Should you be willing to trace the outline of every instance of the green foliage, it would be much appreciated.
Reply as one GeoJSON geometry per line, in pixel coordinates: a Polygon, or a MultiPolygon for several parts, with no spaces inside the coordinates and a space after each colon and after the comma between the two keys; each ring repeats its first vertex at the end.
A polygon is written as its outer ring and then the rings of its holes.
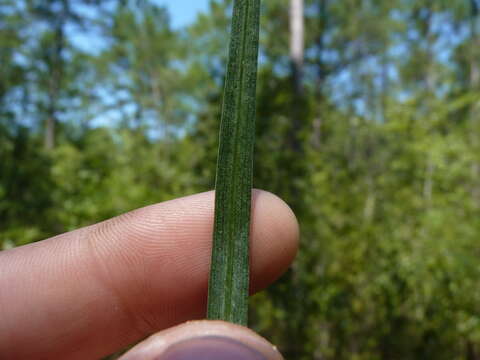
{"type": "Polygon", "coordinates": [[[223,101],[215,190],[215,215],[213,235],[212,263],[210,273],[207,317],[247,325],[248,315],[249,275],[249,249],[250,215],[253,174],[253,157],[255,130],[256,90],[259,32],[260,0],[235,0],[234,4],[228,62],[223,101]]]}
{"type": "MultiPolygon", "coordinates": [[[[480,123],[478,102],[480,90],[478,1],[355,1],[305,0],[305,57],[302,95],[295,92],[288,49],[289,15],[286,1],[268,0],[262,5],[254,186],[275,192],[293,206],[302,228],[301,250],[295,264],[279,282],[253,299],[250,309],[250,325],[274,342],[290,359],[419,359],[472,360],[480,357],[480,295],[478,262],[480,227],[480,123]],[[292,131],[301,146],[292,147],[292,131]]],[[[86,2],[61,1],[48,2],[6,0],[0,7],[0,246],[5,249],[87,225],[143,205],[213,188],[223,85],[232,1],[210,1],[210,9],[185,29],[171,29],[167,12],[152,1],[86,2]],[[55,120],[54,147],[45,147],[46,119],[55,120]],[[75,40],[81,35],[99,45],[90,47],[75,40]],[[55,82],[51,75],[61,67],[55,82]]]]}

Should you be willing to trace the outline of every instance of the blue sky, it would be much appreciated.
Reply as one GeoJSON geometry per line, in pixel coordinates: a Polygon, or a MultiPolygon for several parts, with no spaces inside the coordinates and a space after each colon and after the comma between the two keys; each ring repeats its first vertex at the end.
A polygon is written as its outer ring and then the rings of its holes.
{"type": "MultiPolygon", "coordinates": [[[[171,23],[174,28],[180,28],[193,22],[199,12],[207,12],[210,0],[152,0],[158,4],[167,7],[171,17],[171,23]]],[[[83,33],[77,29],[74,29],[69,35],[71,39],[76,46],[84,51],[95,53],[102,48],[102,41],[97,39],[92,38],[90,34],[83,33]]],[[[83,10],[89,10],[87,8],[83,10]]]]}
{"type": "Polygon", "coordinates": [[[173,26],[178,28],[192,22],[195,18],[198,12],[207,10],[208,6],[209,0],[155,0],[155,2],[161,5],[167,6],[170,12],[173,26]]]}

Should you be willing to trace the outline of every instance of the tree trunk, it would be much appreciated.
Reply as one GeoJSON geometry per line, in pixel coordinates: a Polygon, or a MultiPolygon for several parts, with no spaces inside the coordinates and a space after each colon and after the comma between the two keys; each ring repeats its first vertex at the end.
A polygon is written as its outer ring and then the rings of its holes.
{"type": "Polygon", "coordinates": [[[48,93],[49,99],[47,115],[45,122],[44,137],[44,145],[45,149],[50,150],[54,148],[56,139],[56,129],[58,121],[57,117],[58,105],[64,72],[64,66],[63,55],[65,44],[65,36],[64,29],[69,10],[68,2],[65,0],[61,2],[63,7],[57,18],[49,19],[53,22],[54,34],[53,53],[49,62],[51,74],[49,81],[48,93]]]}
{"type": "MultiPolygon", "coordinates": [[[[435,82],[433,65],[433,54],[434,36],[431,30],[433,14],[432,2],[428,0],[426,9],[427,13],[423,29],[423,37],[425,37],[427,41],[427,45],[426,52],[428,61],[425,65],[424,81],[426,90],[426,94],[424,104],[424,111],[428,114],[432,109],[433,98],[435,95],[435,82]]],[[[425,162],[426,164],[424,181],[423,186],[423,195],[425,206],[427,209],[431,207],[433,196],[433,190],[434,182],[433,178],[435,167],[432,157],[428,152],[425,156],[425,162]]]]}
{"type": "MultiPolygon", "coordinates": [[[[303,82],[304,52],[304,5],[303,0],[290,0],[289,22],[290,38],[290,55],[292,86],[292,101],[290,105],[291,127],[286,135],[286,139],[289,151],[286,152],[286,161],[290,164],[289,173],[296,179],[302,179],[304,171],[303,162],[298,160],[302,158],[303,148],[301,132],[305,117],[306,109],[303,82]]],[[[307,337],[306,330],[306,320],[304,316],[307,306],[307,294],[305,286],[299,279],[299,274],[305,271],[303,263],[297,262],[292,267],[289,282],[289,287],[294,294],[293,298],[298,299],[295,305],[289,304],[290,319],[286,329],[286,334],[289,344],[285,351],[286,358],[298,359],[305,354],[304,342],[307,337]]],[[[285,196],[295,211],[299,211],[303,204],[297,181],[290,181],[285,196]]]]}
{"type": "Polygon", "coordinates": [[[293,89],[292,119],[292,128],[290,134],[290,144],[291,150],[295,153],[301,152],[300,132],[305,108],[304,103],[303,73],[304,61],[304,5],[303,0],[291,0],[290,3],[289,23],[290,27],[290,56],[292,73],[293,89]]]}
{"type": "Polygon", "coordinates": [[[326,27],[327,17],[327,0],[319,0],[318,8],[319,32],[316,43],[317,51],[317,60],[318,58],[317,66],[316,93],[316,114],[312,124],[312,129],[311,144],[314,150],[319,150],[320,148],[322,139],[322,116],[324,100],[323,88],[326,76],[326,70],[323,62],[324,42],[324,35],[326,27]]]}
{"type": "Polygon", "coordinates": [[[480,358],[480,357],[479,357],[474,344],[469,340],[468,339],[466,346],[466,360],[479,360],[480,358]]]}
{"type": "Polygon", "coordinates": [[[44,140],[44,147],[46,150],[50,150],[54,148],[55,144],[55,130],[56,120],[54,116],[53,115],[49,115],[46,119],[45,125],[44,140]]]}
{"type": "Polygon", "coordinates": [[[380,119],[382,123],[385,123],[388,119],[387,111],[387,107],[389,91],[390,83],[389,85],[388,64],[389,66],[388,57],[388,46],[384,51],[382,58],[381,86],[380,103],[380,119]]]}
{"type": "MultiPolygon", "coordinates": [[[[479,8],[478,0],[470,0],[471,7],[470,22],[470,37],[471,49],[469,55],[469,91],[474,92],[480,90],[480,68],[478,62],[478,57],[480,53],[479,49],[480,45],[480,37],[478,36],[479,8]]],[[[480,141],[478,133],[480,129],[479,122],[477,117],[479,104],[475,102],[470,106],[469,113],[469,117],[471,129],[470,134],[470,141],[476,156],[471,166],[471,175],[473,180],[472,193],[472,200],[474,208],[476,209],[480,208],[480,159],[478,159],[478,152],[480,149],[480,141]]]]}
{"type": "Polygon", "coordinates": [[[435,167],[432,159],[431,156],[427,156],[427,163],[425,173],[425,177],[423,191],[423,195],[426,205],[428,209],[431,205],[432,201],[433,187],[433,178],[435,167]]]}
{"type": "Polygon", "coordinates": [[[290,5],[290,54],[292,66],[292,71],[296,94],[303,94],[302,77],[303,79],[304,50],[304,15],[303,17],[304,7],[303,0],[291,0],[290,5]]]}

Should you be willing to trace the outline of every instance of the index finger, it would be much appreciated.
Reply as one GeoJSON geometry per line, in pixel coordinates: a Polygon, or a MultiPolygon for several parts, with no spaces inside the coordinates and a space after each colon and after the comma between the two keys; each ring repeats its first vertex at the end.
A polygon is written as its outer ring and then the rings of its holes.
{"type": "MultiPolygon", "coordinates": [[[[102,223],[41,242],[0,253],[0,317],[0,353],[8,359],[74,359],[97,358],[115,351],[152,333],[189,319],[198,319],[204,316],[211,246],[214,193],[208,192],[143,208],[102,223]]],[[[288,266],[296,253],[298,229],[294,215],[285,203],[270,193],[255,190],[252,205],[251,258],[252,290],[263,288],[281,274],[288,266]]]]}

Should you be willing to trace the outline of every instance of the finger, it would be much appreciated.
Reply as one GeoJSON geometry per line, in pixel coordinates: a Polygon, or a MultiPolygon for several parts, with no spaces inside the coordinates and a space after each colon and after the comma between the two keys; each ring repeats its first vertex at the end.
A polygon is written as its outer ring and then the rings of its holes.
{"type": "MultiPolygon", "coordinates": [[[[204,318],[212,235],[214,192],[208,192],[143,208],[105,222],[44,241],[0,253],[0,353],[8,359],[75,359],[98,358],[159,330],[190,319],[204,318]]],[[[266,192],[255,191],[252,204],[252,233],[251,250],[252,290],[258,290],[274,280],[288,267],[296,252],[298,230],[296,221],[290,209],[277,197],[266,192]]]]}
{"type": "Polygon", "coordinates": [[[193,321],[159,332],[136,346],[123,356],[119,360],[222,360],[226,359],[233,360],[282,360],[283,358],[274,346],[248,328],[221,321],[205,321],[193,321]]]}

